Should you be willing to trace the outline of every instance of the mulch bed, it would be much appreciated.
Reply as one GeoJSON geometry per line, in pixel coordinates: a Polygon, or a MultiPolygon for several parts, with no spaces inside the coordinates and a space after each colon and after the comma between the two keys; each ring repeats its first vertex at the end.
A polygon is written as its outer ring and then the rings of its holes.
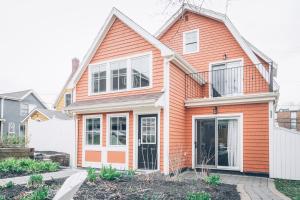
{"type": "MultiPolygon", "coordinates": [[[[7,200],[19,200],[20,198],[36,189],[35,188],[31,188],[26,185],[15,185],[11,188],[4,188],[0,189],[0,195],[5,196],[3,197],[7,200]]],[[[47,199],[48,200],[53,199],[53,198],[58,190],[61,186],[65,180],[66,179],[55,179],[51,180],[45,181],[44,185],[45,185],[49,187],[49,195],[47,199]]]]}
{"type": "Polygon", "coordinates": [[[117,181],[107,181],[98,179],[93,183],[86,181],[75,195],[74,200],[87,200],[106,199],[111,200],[122,199],[132,200],[147,199],[158,199],[156,200],[171,199],[186,199],[187,194],[191,192],[199,192],[204,191],[210,193],[212,199],[225,200],[239,200],[240,198],[239,194],[236,189],[236,186],[233,185],[221,184],[217,186],[210,186],[201,180],[174,180],[168,179],[161,175],[141,175],[130,178],[122,178],[117,181]]]}

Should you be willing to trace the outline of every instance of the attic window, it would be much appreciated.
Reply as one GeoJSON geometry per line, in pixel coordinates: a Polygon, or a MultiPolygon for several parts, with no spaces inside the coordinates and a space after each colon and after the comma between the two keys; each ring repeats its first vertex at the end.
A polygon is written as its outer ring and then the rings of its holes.
{"type": "Polygon", "coordinates": [[[195,29],[195,30],[188,31],[183,33],[183,54],[195,53],[199,51],[199,29],[195,29]]]}
{"type": "Polygon", "coordinates": [[[70,93],[66,93],[65,96],[65,107],[69,106],[72,102],[72,94],[70,93]]]}

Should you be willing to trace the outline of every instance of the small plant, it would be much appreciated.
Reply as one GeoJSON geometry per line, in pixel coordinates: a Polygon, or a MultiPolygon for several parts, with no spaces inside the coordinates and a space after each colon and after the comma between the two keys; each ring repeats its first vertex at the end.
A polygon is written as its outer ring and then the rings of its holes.
{"type": "Polygon", "coordinates": [[[128,169],[130,170],[127,170],[122,174],[130,178],[134,177],[134,176],[136,173],[136,171],[132,169],[128,169]]]}
{"type": "Polygon", "coordinates": [[[97,178],[97,174],[95,169],[91,168],[90,168],[87,170],[88,172],[87,178],[89,182],[95,182],[97,178]]]}
{"type": "Polygon", "coordinates": [[[196,192],[192,193],[188,193],[186,199],[189,200],[211,200],[211,197],[209,193],[205,192],[196,192]]]}
{"type": "Polygon", "coordinates": [[[204,179],[204,181],[210,185],[215,186],[219,185],[221,182],[220,176],[218,175],[208,175],[210,176],[206,176],[204,179]]]}
{"type": "Polygon", "coordinates": [[[107,167],[103,166],[101,169],[100,173],[99,175],[101,179],[106,180],[115,180],[121,177],[121,173],[119,172],[114,168],[112,168],[112,166],[107,167]]]}
{"type": "Polygon", "coordinates": [[[21,198],[21,200],[46,200],[48,196],[49,192],[49,188],[45,186],[44,186],[42,187],[41,187],[37,189],[32,193],[21,198]]]}
{"type": "Polygon", "coordinates": [[[5,188],[13,188],[14,187],[14,183],[11,181],[10,181],[5,184],[5,188]]]}
{"type": "Polygon", "coordinates": [[[43,176],[41,175],[31,175],[28,181],[28,186],[35,187],[39,186],[43,184],[43,176]]]}
{"type": "Polygon", "coordinates": [[[5,200],[5,197],[2,195],[0,195],[0,200],[5,200]]]}

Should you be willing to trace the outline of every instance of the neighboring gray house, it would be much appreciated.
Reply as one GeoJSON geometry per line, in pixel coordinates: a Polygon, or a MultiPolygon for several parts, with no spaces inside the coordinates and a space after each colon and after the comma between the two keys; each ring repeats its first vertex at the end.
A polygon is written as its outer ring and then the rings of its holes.
{"type": "Polygon", "coordinates": [[[26,90],[22,91],[7,93],[0,94],[0,130],[1,136],[8,134],[16,134],[20,136],[24,136],[25,132],[25,125],[20,122],[34,109],[37,108],[47,109],[46,105],[36,93],[32,90],[26,90]]]}

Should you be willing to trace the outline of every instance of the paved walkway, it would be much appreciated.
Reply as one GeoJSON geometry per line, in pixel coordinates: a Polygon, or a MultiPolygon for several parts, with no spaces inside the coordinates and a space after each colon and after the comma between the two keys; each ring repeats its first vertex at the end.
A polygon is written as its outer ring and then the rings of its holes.
{"type": "MultiPolygon", "coordinates": [[[[42,175],[44,180],[49,180],[54,179],[65,178],[70,176],[81,170],[75,169],[63,169],[63,170],[56,172],[44,173],[40,175],[42,175]]],[[[14,182],[16,184],[27,184],[28,181],[30,176],[23,176],[19,177],[9,178],[4,179],[0,179],[0,186],[4,185],[10,181],[14,182]]]]}
{"type": "MultiPolygon", "coordinates": [[[[275,189],[274,186],[273,180],[266,178],[262,177],[248,176],[237,175],[227,174],[219,174],[223,183],[235,185],[237,185],[237,188],[240,193],[242,200],[244,199],[259,200],[284,200],[288,199],[288,198],[284,196],[275,189]]],[[[183,173],[184,177],[193,179],[197,176],[195,176],[195,172],[189,171],[183,173]]]]}

